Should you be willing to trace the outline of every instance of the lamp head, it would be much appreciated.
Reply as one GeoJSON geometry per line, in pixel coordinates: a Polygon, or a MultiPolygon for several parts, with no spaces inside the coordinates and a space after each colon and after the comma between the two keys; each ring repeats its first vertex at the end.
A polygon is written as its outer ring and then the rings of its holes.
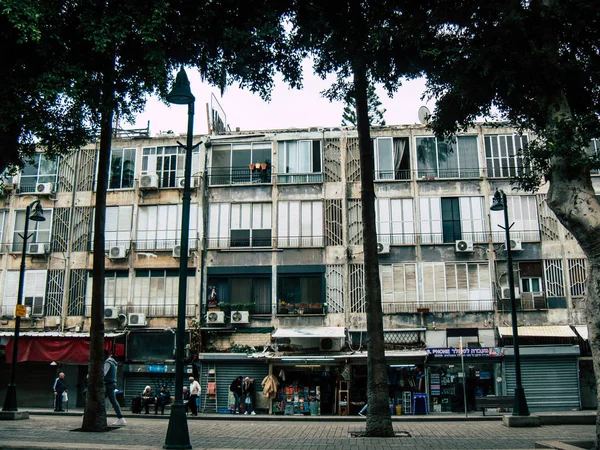
{"type": "Polygon", "coordinates": [[[38,222],[45,221],[46,219],[43,214],[43,209],[39,200],[34,201],[30,206],[30,211],[29,220],[35,221],[38,222]]]}
{"type": "Polygon", "coordinates": [[[505,206],[503,198],[503,196],[500,190],[496,190],[496,192],[495,192],[490,210],[495,211],[500,211],[504,210],[505,206]]]}
{"type": "Polygon", "coordinates": [[[182,66],[176,77],[175,83],[171,91],[167,94],[166,99],[169,103],[181,105],[188,105],[194,102],[195,98],[192,93],[190,88],[190,84],[189,80],[185,71],[182,66]]]}

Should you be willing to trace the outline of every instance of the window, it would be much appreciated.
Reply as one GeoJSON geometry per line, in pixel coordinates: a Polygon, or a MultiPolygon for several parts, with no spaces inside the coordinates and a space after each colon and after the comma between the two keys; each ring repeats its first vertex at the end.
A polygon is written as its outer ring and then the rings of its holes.
{"type": "MultiPolygon", "coordinates": [[[[537,204],[535,196],[507,196],[509,224],[514,223],[510,231],[511,239],[520,239],[524,241],[539,241],[540,237],[537,204]]],[[[506,238],[505,231],[501,227],[505,227],[504,218],[504,211],[490,211],[492,239],[495,243],[505,242],[506,238]]]]}
{"type": "Polygon", "coordinates": [[[477,138],[474,136],[457,136],[454,142],[446,141],[441,141],[434,137],[416,138],[417,151],[418,177],[427,179],[431,177],[436,178],[480,177],[479,161],[477,145],[477,138]]]}
{"type": "Polygon", "coordinates": [[[406,263],[408,264],[379,265],[382,295],[382,308],[384,313],[415,312],[418,295],[417,284],[417,266],[413,263],[406,263]]]}
{"type": "MultiPolygon", "coordinates": [[[[105,249],[107,250],[114,246],[124,246],[128,248],[130,247],[132,223],[133,206],[112,206],[110,207],[106,207],[105,232],[105,249]]],[[[92,233],[92,248],[93,244],[94,233],[92,233]]]]}
{"type": "Polygon", "coordinates": [[[486,238],[482,197],[453,197],[445,198],[423,197],[419,199],[420,211],[421,243],[428,244],[453,243],[457,240],[463,239],[475,242],[485,242],[486,238]]]}
{"type": "Polygon", "coordinates": [[[410,170],[409,153],[406,149],[408,139],[402,138],[381,137],[373,140],[375,160],[375,180],[410,180],[410,170]]]}
{"type": "Polygon", "coordinates": [[[376,222],[378,242],[394,244],[415,244],[414,216],[413,211],[413,199],[382,199],[378,198],[376,201],[376,222]]]}
{"type": "MultiPolygon", "coordinates": [[[[46,220],[44,221],[29,221],[28,230],[29,237],[27,241],[28,245],[32,243],[42,243],[50,246],[51,240],[51,233],[53,210],[51,209],[43,209],[43,215],[46,220]]],[[[23,237],[25,226],[26,210],[15,211],[15,223],[13,233],[12,252],[21,252],[23,248],[23,237]]]]}
{"type": "Polygon", "coordinates": [[[585,285],[587,277],[586,260],[581,258],[582,259],[568,259],[568,263],[570,283],[570,293],[572,297],[583,297],[585,294],[585,285]]]}
{"type": "MultiPolygon", "coordinates": [[[[179,271],[175,269],[154,269],[152,270],[136,270],[133,299],[132,306],[137,310],[141,306],[146,311],[149,316],[160,317],[175,317],[177,314],[177,306],[179,290],[179,271]]],[[[187,277],[187,295],[186,302],[188,305],[186,312],[188,316],[193,313],[192,306],[198,303],[194,270],[188,270],[187,277]]]]}
{"type": "Polygon", "coordinates": [[[211,155],[211,165],[209,179],[210,185],[218,185],[260,183],[270,183],[271,179],[271,142],[255,142],[253,143],[247,143],[225,144],[213,145],[211,155]],[[250,170],[250,164],[266,164],[265,170],[250,170]]]}
{"type": "MultiPolygon", "coordinates": [[[[140,206],[138,213],[138,221],[136,245],[136,250],[166,250],[173,249],[175,245],[179,245],[181,237],[182,209],[182,205],[155,205],[153,206],[140,206]]],[[[189,241],[188,246],[191,250],[197,248],[198,210],[198,204],[190,204],[189,241]]]]}
{"type": "Polygon", "coordinates": [[[36,185],[39,183],[57,183],[58,160],[55,158],[47,158],[43,153],[37,153],[30,159],[25,164],[20,174],[19,189],[21,193],[31,193],[36,191],[36,185]]]}
{"type": "Polygon", "coordinates": [[[278,158],[278,174],[277,178],[279,183],[293,183],[322,182],[321,155],[321,141],[317,140],[301,140],[297,141],[285,141],[279,143],[278,158]]]}
{"type": "Polygon", "coordinates": [[[538,277],[521,277],[521,291],[525,293],[535,293],[542,294],[542,279],[538,277]]]}
{"type": "Polygon", "coordinates": [[[235,276],[213,277],[208,277],[208,296],[212,296],[213,288],[217,298],[215,302],[223,304],[230,305],[232,310],[235,308],[247,310],[253,313],[260,314],[270,314],[272,309],[271,304],[271,278],[263,275],[253,275],[251,276],[235,276]]]}
{"type": "MultiPolygon", "coordinates": [[[[129,274],[127,270],[115,271],[107,270],[105,273],[104,298],[105,306],[109,307],[118,306],[126,307],[130,299],[129,292],[129,274]]],[[[86,293],[86,305],[92,305],[93,277],[93,272],[89,272],[86,293]]]]}
{"type": "Polygon", "coordinates": [[[236,203],[232,204],[222,203],[212,203],[209,208],[209,239],[208,246],[213,248],[244,247],[272,247],[271,208],[271,203],[236,203]]]}
{"type": "Polygon", "coordinates": [[[513,177],[522,173],[523,167],[523,160],[521,155],[519,154],[527,144],[528,141],[527,136],[521,136],[509,134],[500,134],[496,135],[484,135],[484,144],[486,156],[487,173],[489,178],[504,177],[513,177]]]}
{"type": "Polygon", "coordinates": [[[135,165],[136,148],[127,148],[125,149],[112,149],[109,172],[109,189],[126,189],[134,187],[135,165]]]}
{"type": "MultiPolygon", "coordinates": [[[[600,140],[596,138],[595,138],[590,141],[590,143],[587,148],[587,152],[589,156],[597,158],[600,154],[600,140]]],[[[591,174],[598,174],[600,173],[600,169],[596,168],[591,169],[591,174]]]]}
{"type": "MultiPolygon", "coordinates": [[[[142,175],[149,174],[156,174],[158,177],[158,184],[159,188],[169,188],[178,187],[179,180],[183,179],[185,166],[185,150],[177,146],[170,146],[168,147],[158,147],[144,148],[142,158],[142,175]]],[[[197,145],[192,152],[192,178],[199,171],[199,151],[197,145]]]]}
{"type": "MultiPolygon", "coordinates": [[[[43,270],[26,270],[23,286],[23,303],[32,315],[43,315],[44,311],[47,271],[43,270]]],[[[4,315],[14,315],[17,301],[20,271],[7,271],[6,278],[4,298],[2,311],[4,315]]]]}
{"type": "Polygon", "coordinates": [[[5,244],[5,235],[4,233],[6,220],[8,213],[8,211],[0,211],[0,247],[2,249],[6,248],[1,244],[5,244]]]}
{"type": "Polygon", "coordinates": [[[278,210],[278,228],[277,245],[280,247],[300,247],[323,246],[323,234],[324,230],[323,213],[323,203],[320,201],[297,201],[289,202],[285,201],[279,203],[278,210]]]}
{"type": "Polygon", "coordinates": [[[323,275],[321,274],[300,276],[296,275],[292,276],[287,274],[278,276],[278,294],[279,314],[319,314],[323,313],[323,275]]]}

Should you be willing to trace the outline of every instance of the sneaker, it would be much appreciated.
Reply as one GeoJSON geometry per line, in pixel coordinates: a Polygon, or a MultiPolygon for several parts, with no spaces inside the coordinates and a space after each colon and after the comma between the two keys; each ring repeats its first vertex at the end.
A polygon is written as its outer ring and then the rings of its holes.
{"type": "Polygon", "coordinates": [[[366,417],[365,416],[362,412],[359,412],[358,415],[362,417],[366,417]]]}
{"type": "Polygon", "coordinates": [[[256,415],[255,411],[252,411],[251,415],[256,415]]]}
{"type": "Polygon", "coordinates": [[[248,411],[247,411],[243,413],[245,414],[243,415],[248,415],[248,411]]]}
{"type": "Polygon", "coordinates": [[[239,410],[238,412],[236,409],[235,414],[239,414],[239,410]]]}
{"type": "Polygon", "coordinates": [[[112,426],[124,426],[126,425],[126,421],[123,417],[121,418],[120,418],[115,422],[110,425],[112,426]]]}

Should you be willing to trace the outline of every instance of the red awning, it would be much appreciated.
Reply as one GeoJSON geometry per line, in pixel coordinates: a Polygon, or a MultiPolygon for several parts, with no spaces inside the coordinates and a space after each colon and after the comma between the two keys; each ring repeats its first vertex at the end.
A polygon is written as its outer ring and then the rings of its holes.
{"type": "MultiPolygon", "coordinates": [[[[89,335],[84,337],[27,336],[19,336],[18,362],[44,362],[71,363],[87,363],[89,359],[90,340],[89,335]]],[[[10,363],[12,360],[14,339],[10,339],[6,346],[6,361],[10,363]]],[[[105,337],[104,348],[109,350],[113,348],[113,337],[105,337]]],[[[116,344],[113,352],[118,353],[123,344],[116,344]]]]}

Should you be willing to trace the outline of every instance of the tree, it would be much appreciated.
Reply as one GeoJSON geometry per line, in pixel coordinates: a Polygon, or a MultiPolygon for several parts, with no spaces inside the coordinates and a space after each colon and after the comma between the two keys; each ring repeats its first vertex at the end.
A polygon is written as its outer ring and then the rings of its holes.
{"type": "MultiPolygon", "coordinates": [[[[374,85],[370,84],[369,83],[367,93],[368,117],[370,126],[384,126],[387,125],[383,116],[386,110],[382,105],[376,92],[374,85]]],[[[346,97],[346,104],[343,111],[341,126],[357,126],[355,94],[353,92],[349,92],[346,97]]]]}
{"type": "MultiPolygon", "coordinates": [[[[600,252],[600,210],[589,172],[600,167],[598,155],[587,150],[591,139],[600,136],[600,68],[598,24],[600,17],[596,2],[589,0],[566,1],[554,0],[539,0],[528,2],[496,2],[483,4],[477,1],[468,1],[448,7],[445,2],[432,2],[430,19],[437,36],[427,53],[426,68],[429,92],[438,98],[432,125],[439,135],[449,136],[458,129],[473,123],[478,116],[489,114],[493,107],[497,108],[508,122],[520,129],[533,131],[537,137],[522,154],[525,163],[513,183],[525,192],[534,190],[544,183],[548,183],[547,203],[564,226],[577,240],[588,259],[588,273],[585,306],[597,384],[600,388],[600,252]]],[[[600,411],[597,422],[597,441],[600,436],[600,411]]]]}
{"type": "MultiPolygon", "coordinates": [[[[17,31],[23,29],[28,30],[43,43],[55,39],[59,45],[26,55],[28,59],[43,57],[49,62],[47,77],[49,101],[39,105],[39,114],[51,115],[57,103],[74,106],[69,130],[100,130],[100,139],[95,202],[93,277],[88,389],[82,429],[86,431],[102,431],[107,429],[103,378],[105,241],[104,236],[106,198],[113,115],[129,120],[143,107],[148,93],[157,92],[164,96],[177,66],[187,63],[201,68],[203,76],[210,82],[224,88],[235,81],[268,99],[273,83],[274,70],[279,70],[293,87],[300,82],[300,55],[288,47],[280,18],[284,11],[270,2],[201,2],[188,2],[180,0],[116,0],[109,2],[87,1],[55,4],[52,0],[43,0],[30,4],[24,3],[22,17],[13,20],[17,44],[22,38],[17,31]],[[36,27],[29,27],[28,17],[36,17],[36,27]],[[60,70],[52,71],[52,65],[60,65],[60,70]],[[212,20],[199,22],[198,17],[212,20]]],[[[9,134],[18,149],[23,143],[23,136],[30,136],[35,143],[52,128],[52,120],[23,122],[21,133],[9,134]]],[[[0,123],[9,132],[14,121],[5,120],[0,123]]],[[[71,144],[81,141],[71,140],[71,144]]]]}
{"type": "Polygon", "coordinates": [[[418,75],[421,56],[421,43],[428,32],[426,11],[416,2],[405,2],[401,6],[382,0],[364,2],[357,0],[325,2],[298,0],[294,5],[294,11],[290,19],[293,26],[294,42],[312,54],[315,59],[315,72],[324,77],[330,73],[336,73],[338,79],[325,94],[331,99],[344,100],[350,91],[354,97],[356,104],[356,114],[361,166],[361,189],[365,278],[365,294],[368,338],[367,377],[367,393],[369,408],[367,419],[367,436],[389,437],[394,435],[390,415],[383,333],[383,324],[375,216],[374,165],[368,114],[368,87],[374,83],[382,83],[389,92],[395,91],[401,83],[401,79],[418,75]]]}

